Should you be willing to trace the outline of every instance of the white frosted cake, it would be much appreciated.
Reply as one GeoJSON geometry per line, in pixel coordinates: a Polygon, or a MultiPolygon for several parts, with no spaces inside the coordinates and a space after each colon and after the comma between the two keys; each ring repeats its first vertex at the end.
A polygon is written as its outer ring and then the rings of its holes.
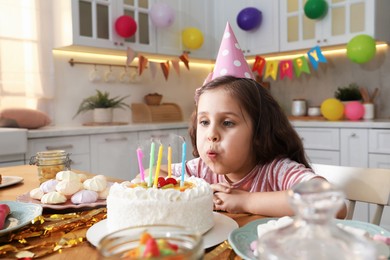
{"type": "Polygon", "coordinates": [[[194,177],[190,177],[185,180],[184,190],[180,191],[179,184],[174,187],[168,188],[148,188],[140,186],[136,186],[130,182],[116,183],[111,187],[107,200],[107,225],[110,232],[131,226],[137,226],[155,224],[164,224],[179,225],[191,228],[197,232],[204,233],[214,226],[213,208],[213,192],[209,184],[202,179],[194,177]]]}

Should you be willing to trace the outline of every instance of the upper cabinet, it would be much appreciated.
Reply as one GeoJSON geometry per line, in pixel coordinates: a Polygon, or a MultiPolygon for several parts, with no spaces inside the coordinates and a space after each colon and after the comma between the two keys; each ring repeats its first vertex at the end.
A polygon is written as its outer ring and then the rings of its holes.
{"type": "Polygon", "coordinates": [[[239,1],[235,0],[213,0],[214,4],[215,16],[214,22],[215,34],[217,39],[215,47],[216,52],[214,58],[216,58],[222,36],[226,26],[226,23],[229,22],[243,51],[245,56],[253,56],[253,55],[270,53],[279,51],[279,1],[270,1],[264,0],[260,1],[250,0],[243,0],[239,1]],[[236,19],[241,10],[248,7],[254,7],[261,11],[262,15],[262,22],[259,28],[252,31],[243,31],[237,24],[236,19]]]}
{"type": "Polygon", "coordinates": [[[387,14],[390,9],[390,1],[386,0],[327,0],[328,6],[328,11],[322,19],[312,20],[306,17],[304,11],[304,6],[307,0],[280,0],[280,51],[286,51],[295,50],[313,47],[317,45],[322,46],[328,46],[344,44],[348,43],[354,36],[361,34],[367,34],[380,41],[390,41],[390,34],[385,25],[390,24],[390,16],[387,14]]]}

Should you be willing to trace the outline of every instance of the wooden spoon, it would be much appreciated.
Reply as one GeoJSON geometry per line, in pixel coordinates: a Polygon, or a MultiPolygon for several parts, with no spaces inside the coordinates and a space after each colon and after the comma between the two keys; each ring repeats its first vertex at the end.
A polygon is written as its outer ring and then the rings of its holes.
{"type": "Polygon", "coordinates": [[[374,91],[371,96],[370,101],[372,103],[374,103],[375,99],[379,92],[379,88],[375,88],[374,91]]]}

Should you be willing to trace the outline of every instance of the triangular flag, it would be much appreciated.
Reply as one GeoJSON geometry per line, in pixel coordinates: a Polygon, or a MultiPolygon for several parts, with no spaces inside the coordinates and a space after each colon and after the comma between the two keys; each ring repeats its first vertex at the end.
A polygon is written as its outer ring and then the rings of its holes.
{"type": "Polygon", "coordinates": [[[282,79],[286,76],[292,79],[293,73],[293,65],[291,60],[283,60],[282,62],[281,60],[279,67],[280,67],[280,71],[279,76],[280,74],[280,79],[282,79]]]}
{"type": "Polygon", "coordinates": [[[188,70],[190,69],[189,67],[189,63],[188,54],[187,52],[183,52],[183,54],[179,56],[180,59],[185,65],[188,70]]]}
{"type": "Polygon", "coordinates": [[[139,75],[141,75],[146,67],[148,62],[148,59],[142,55],[140,55],[138,56],[139,66],[138,64],[139,68],[138,68],[139,70],[139,75]]]}
{"type": "Polygon", "coordinates": [[[127,57],[126,62],[126,66],[130,66],[134,59],[136,54],[132,48],[128,47],[127,49],[127,53],[126,55],[127,57]]]}
{"type": "Polygon", "coordinates": [[[160,63],[161,68],[163,73],[166,80],[168,80],[170,66],[169,65],[169,61],[167,61],[163,63],[160,63]]]}
{"type": "Polygon", "coordinates": [[[153,79],[155,79],[157,71],[157,63],[155,62],[151,62],[150,60],[149,65],[150,71],[153,79]]]}
{"type": "Polygon", "coordinates": [[[300,76],[302,72],[304,72],[308,74],[310,74],[310,69],[307,61],[304,55],[300,57],[296,58],[292,60],[293,64],[293,65],[295,72],[296,77],[298,77],[300,76]]]}
{"type": "Polygon", "coordinates": [[[263,57],[257,56],[255,57],[255,61],[253,65],[252,70],[254,72],[256,71],[260,77],[263,75],[263,70],[266,63],[266,61],[263,57]]]}
{"type": "Polygon", "coordinates": [[[173,60],[171,60],[172,65],[177,74],[180,75],[180,69],[179,60],[175,59],[173,60]]]}
{"type": "Polygon", "coordinates": [[[279,62],[275,60],[276,61],[267,61],[266,64],[265,74],[264,79],[268,78],[270,75],[275,81],[277,77],[278,68],[278,64],[279,62]]]}
{"type": "Polygon", "coordinates": [[[319,46],[315,46],[307,52],[308,57],[311,63],[315,70],[319,69],[318,68],[318,63],[321,62],[326,63],[327,61],[322,52],[319,46]]]}

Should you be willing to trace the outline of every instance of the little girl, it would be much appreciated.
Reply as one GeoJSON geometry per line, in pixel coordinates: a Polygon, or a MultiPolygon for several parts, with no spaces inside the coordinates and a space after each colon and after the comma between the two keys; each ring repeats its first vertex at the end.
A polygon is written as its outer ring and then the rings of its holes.
{"type": "MultiPolygon", "coordinates": [[[[255,80],[230,76],[223,76],[213,80],[197,90],[195,98],[196,102],[196,107],[191,120],[190,134],[193,147],[193,153],[196,158],[186,162],[186,171],[188,175],[202,178],[211,184],[214,191],[214,209],[235,213],[243,212],[276,217],[289,215],[293,213],[288,203],[287,192],[294,184],[316,178],[322,178],[314,173],[305,157],[304,149],[301,141],[279,105],[265,88],[258,84],[255,80]]],[[[181,176],[181,164],[172,164],[172,175],[181,176]]],[[[162,167],[162,175],[166,174],[166,167],[162,167]]],[[[338,217],[344,217],[344,208],[338,217]]]]}

